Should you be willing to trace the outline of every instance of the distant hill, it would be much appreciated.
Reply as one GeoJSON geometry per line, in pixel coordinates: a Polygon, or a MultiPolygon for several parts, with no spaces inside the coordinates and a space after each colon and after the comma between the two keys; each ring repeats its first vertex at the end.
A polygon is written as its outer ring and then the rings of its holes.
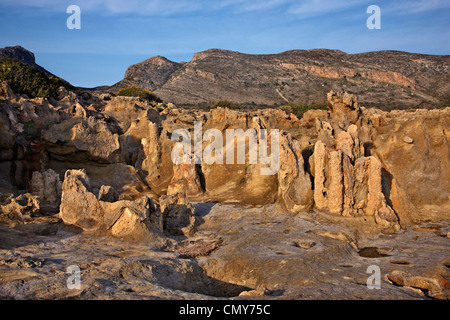
{"type": "Polygon", "coordinates": [[[112,92],[124,87],[135,85],[151,90],[165,101],[177,104],[206,105],[218,100],[226,99],[235,103],[253,105],[267,105],[293,103],[323,103],[327,94],[330,90],[356,93],[362,105],[378,107],[382,109],[435,108],[450,104],[450,55],[442,56],[418,54],[396,51],[382,51],[357,54],[350,54],[337,50],[322,49],[289,51],[277,54],[248,54],[218,49],[210,49],[196,54],[188,63],[176,63],[159,56],[131,66],[127,69],[124,79],[106,90],[112,92]]]}

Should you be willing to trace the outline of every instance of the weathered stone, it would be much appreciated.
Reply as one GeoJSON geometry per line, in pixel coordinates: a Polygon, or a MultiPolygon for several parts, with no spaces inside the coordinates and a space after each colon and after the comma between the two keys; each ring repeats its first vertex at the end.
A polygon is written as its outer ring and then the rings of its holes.
{"type": "Polygon", "coordinates": [[[414,143],[414,141],[411,137],[407,136],[406,135],[403,139],[404,142],[408,144],[410,144],[414,143]]]}
{"type": "Polygon", "coordinates": [[[39,200],[35,197],[28,193],[24,193],[16,197],[9,197],[4,205],[0,203],[0,223],[20,222],[24,222],[26,220],[39,215],[41,213],[39,200]]]}
{"type": "Polygon", "coordinates": [[[128,201],[124,200],[115,202],[109,202],[99,201],[92,192],[89,191],[90,187],[89,180],[84,170],[68,170],[64,178],[62,200],[60,210],[60,215],[64,223],[74,225],[87,231],[104,232],[110,231],[113,236],[135,240],[146,240],[154,242],[161,246],[164,241],[161,234],[162,230],[162,220],[161,213],[150,198],[146,197],[133,201],[128,201]]]}
{"type": "Polygon", "coordinates": [[[203,192],[199,175],[197,171],[197,167],[194,162],[194,158],[187,154],[184,154],[183,163],[179,164],[174,164],[173,169],[173,176],[170,185],[168,186],[167,193],[169,195],[175,194],[179,192],[184,192],[188,195],[197,195],[203,192]]]}
{"type": "Polygon", "coordinates": [[[47,145],[47,150],[55,157],[62,160],[84,162],[91,160],[106,163],[112,163],[120,161],[120,149],[119,136],[111,126],[104,121],[91,116],[86,121],[79,118],[70,119],[55,125],[43,133],[43,137],[47,145]]]}
{"type": "Polygon", "coordinates": [[[109,202],[113,202],[117,201],[119,197],[117,192],[112,186],[108,186],[102,185],[99,191],[98,200],[100,201],[109,202]]]}
{"type": "Polygon", "coordinates": [[[368,196],[366,212],[367,215],[373,215],[377,223],[386,227],[391,227],[397,230],[399,230],[398,219],[392,208],[388,206],[384,195],[382,191],[382,182],[381,163],[377,158],[373,157],[369,157],[369,168],[368,191],[368,196]]]}
{"type": "Polygon", "coordinates": [[[314,194],[314,203],[315,207],[319,210],[323,210],[328,207],[327,196],[327,190],[325,186],[326,176],[325,177],[326,171],[326,157],[327,157],[325,144],[321,141],[317,141],[314,147],[314,194]]]}
{"type": "MultiPolygon", "coordinates": [[[[314,204],[317,209],[322,210],[326,210],[331,213],[346,216],[355,216],[360,215],[369,216],[373,216],[376,223],[384,227],[398,230],[399,226],[399,220],[396,214],[388,204],[382,190],[382,170],[380,161],[374,157],[360,157],[355,159],[352,165],[352,160],[347,154],[331,149],[327,149],[321,141],[318,141],[315,146],[314,153],[314,204]]],[[[340,140],[343,147],[351,156],[355,157],[354,145],[349,141],[354,141],[350,135],[343,134],[339,135],[346,138],[340,140]]]]}
{"type": "Polygon", "coordinates": [[[392,283],[398,286],[410,287],[419,289],[426,293],[427,296],[437,299],[446,300],[450,299],[450,286],[447,280],[443,278],[440,274],[425,275],[413,274],[397,270],[395,270],[390,273],[386,275],[387,280],[392,283]]]}
{"type": "Polygon", "coordinates": [[[162,213],[163,221],[163,229],[173,235],[178,235],[183,234],[188,235],[194,233],[195,224],[194,207],[189,203],[185,193],[179,192],[174,194],[163,196],[159,199],[160,207],[162,213]]]}
{"type": "Polygon", "coordinates": [[[299,212],[303,210],[307,210],[311,208],[313,203],[313,194],[310,175],[304,171],[304,162],[298,141],[293,139],[289,134],[284,134],[283,131],[280,135],[279,160],[280,166],[278,172],[278,202],[285,206],[288,212],[299,212]]]}
{"type": "Polygon", "coordinates": [[[322,141],[327,147],[334,147],[336,144],[336,134],[334,129],[330,123],[324,120],[321,120],[317,118],[316,117],[315,121],[318,140],[322,141]]]}
{"type": "Polygon", "coordinates": [[[342,94],[331,91],[327,94],[327,98],[332,119],[338,122],[342,128],[347,128],[351,124],[355,124],[358,120],[361,115],[361,110],[355,96],[346,92],[342,94]]]}
{"type": "Polygon", "coordinates": [[[65,174],[62,189],[62,194],[60,210],[60,216],[64,223],[77,226],[87,231],[96,231],[101,230],[106,231],[115,221],[118,217],[105,216],[102,208],[95,195],[89,191],[91,187],[88,176],[86,174],[85,170],[68,170],[65,174]]]}
{"type": "Polygon", "coordinates": [[[343,185],[342,156],[342,152],[338,151],[332,151],[328,154],[329,156],[329,169],[328,176],[330,181],[327,194],[328,200],[328,208],[331,213],[336,214],[341,214],[343,205],[343,185]]]}
{"type": "Polygon", "coordinates": [[[62,183],[58,175],[53,169],[49,169],[42,173],[37,171],[33,172],[32,177],[30,183],[30,189],[32,194],[39,196],[42,202],[47,204],[54,205],[59,205],[62,192],[62,183]]]}

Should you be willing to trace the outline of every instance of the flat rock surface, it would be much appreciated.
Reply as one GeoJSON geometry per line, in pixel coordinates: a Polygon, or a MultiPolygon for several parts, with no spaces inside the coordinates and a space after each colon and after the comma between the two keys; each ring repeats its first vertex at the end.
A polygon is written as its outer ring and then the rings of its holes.
{"type": "Polygon", "coordinates": [[[393,284],[386,276],[394,272],[402,272],[427,280],[439,275],[444,282],[450,275],[449,233],[450,225],[448,221],[411,226],[394,234],[385,234],[378,231],[370,218],[348,219],[316,212],[306,212],[298,214],[283,214],[273,205],[261,207],[241,207],[208,202],[194,204],[198,231],[191,237],[181,236],[172,237],[172,246],[164,251],[155,251],[144,245],[80,231],[62,224],[57,215],[35,219],[27,224],[12,226],[0,224],[0,298],[5,299],[213,299],[222,298],[245,299],[428,299],[437,297],[427,290],[393,284]],[[72,274],[67,274],[67,267],[77,265],[81,270],[80,289],[68,289],[67,284],[72,274]],[[368,289],[366,280],[373,274],[367,271],[370,266],[378,266],[381,272],[380,289],[368,289]]]}

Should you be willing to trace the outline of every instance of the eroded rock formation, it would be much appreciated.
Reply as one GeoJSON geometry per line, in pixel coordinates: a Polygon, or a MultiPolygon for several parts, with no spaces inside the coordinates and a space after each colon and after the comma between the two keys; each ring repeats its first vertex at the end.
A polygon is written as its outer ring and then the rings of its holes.
{"type": "Polygon", "coordinates": [[[162,215],[159,209],[150,198],[144,196],[134,201],[123,200],[119,201],[103,201],[115,199],[104,199],[105,195],[105,186],[101,189],[102,191],[98,198],[93,192],[92,194],[89,178],[84,170],[68,170],[65,175],[64,181],[62,187],[62,194],[60,212],[60,217],[65,223],[79,227],[86,231],[105,232],[110,232],[113,236],[130,239],[156,242],[157,244],[162,245],[163,241],[162,215]]]}
{"type": "Polygon", "coordinates": [[[437,219],[448,216],[449,188],[448,184],[449,134],[449,109],[411,112],[401,111],[389,113],[360,106],[355,96],[347,93],[329,92],[328,97],[329,110],[310,110],[300,119],[291,113],[283,110],[268,109],[241,111],[218,108],[210,111],[174,108],[158,110],[138,98],[82,96],[61,89],[55,99],[31,99],[15,95],[6,84],[2,82],[0,100],[2,107],[0,122],[2,138],[0,145],[1,187],[14,193],[27,189],[37,196],[42,205],[49,204],[58,205],[61,192],[60,180],[64,175],[78,191],[73,193],[73,204],[78,197],[97,209],[72,218],[67,210],[62,210],[67,221],[91,229],[110,230],[120,215],[115,211],[129,208],[123,219],[128,216],[136,218],[135,223],[145,225],[145,210],[126,204],[122,209],[112,208],[122,201],[136,201],[146,195],[156,201],[163,196],[172,196],[181,192],[187,196],[188,201],[213,201],[242,204],[261,205],[277,203],[290,214],[314,209],[348,217],[370,216],[380,227],[396,230],[401,226],[428,218],[437,219]],[[271,151],[271,131],[279,132],[279,156],[277,170],[267,176],[260,173],[271,165],[262,161],[250,162],[250,158],[266,144],[271,151]],[[180,164],[172,163],[171,153],[177,142],[171,139],[176,129],[188,130],[191,140],[191,153],[186,155],[191,160],[180,164]],[[228,137],[229,130],[241,131],[245,136],[244,163],[237,162],[237,148],[233,158],[227,159],[227,149],[235,145],[228,137]],[[201,155],[210,153],[222,161],[195,163],[199,151],[201,155]],[[71,178],[66,171],[83,169],[90,182],[83,183],[80,175],[71,178]],[[196,123],[201,125],[200,151],[196,147],[194,134],[196,123]],[[106,206],[114,212],[108,219],[103,216],[106,206]],[[215,151],[211,153],[211,144],[215,143],[215,151]],[[90,214],[103,218],[92,218],[90,214]]]}

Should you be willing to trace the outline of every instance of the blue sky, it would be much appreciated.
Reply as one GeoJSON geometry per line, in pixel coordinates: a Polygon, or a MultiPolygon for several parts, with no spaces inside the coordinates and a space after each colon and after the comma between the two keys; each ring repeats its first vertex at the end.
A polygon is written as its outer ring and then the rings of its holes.
{"type": "Polygon", "coordinates": [[[20,45],[35,53],[37,63],[75,85],[90,87],[101,85],[111,85],[122,79],[127,67],[155,55],[162,55],[173,61],[190,61],[194,53],[211,48],[219,48],[257,54],[266,53],[277,53],[294,49],[330,48],[352,53],[357,53],[378,50],[397,50],[429,54],[450,54],[450,0],[414,0],[410,1],[352,0],[345,1],[325,0],[125,0],[0,0],[0,47],[20,45]],[[369,30],[365,24],[369,16],[366,12],[368,5],[378,5],[381,10],[381,30],[369,30]],[[67,7],[73,4],[81,8],[81,30],[68,30],[66,22],[70,15],[66,13],[67,7]]]}

